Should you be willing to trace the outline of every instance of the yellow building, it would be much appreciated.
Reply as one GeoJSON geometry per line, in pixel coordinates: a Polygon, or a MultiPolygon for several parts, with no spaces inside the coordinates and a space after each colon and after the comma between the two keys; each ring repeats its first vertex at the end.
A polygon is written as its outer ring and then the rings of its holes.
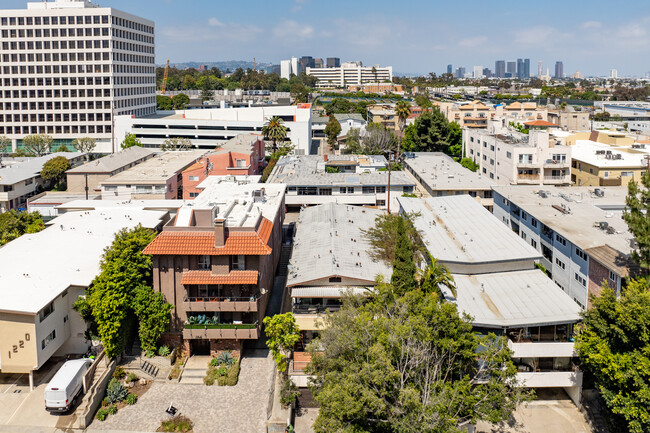
{"type": "Polygon", "coordinates": [[[615,186],[626,185],[631,180],[638,181],[647,169],[650,158],[650,153],[644,148],[628,146],[613,146],[589,140],[576,140],[571,148],[572,160],[571,177],[575,185],[588,186],[615,186]]]}

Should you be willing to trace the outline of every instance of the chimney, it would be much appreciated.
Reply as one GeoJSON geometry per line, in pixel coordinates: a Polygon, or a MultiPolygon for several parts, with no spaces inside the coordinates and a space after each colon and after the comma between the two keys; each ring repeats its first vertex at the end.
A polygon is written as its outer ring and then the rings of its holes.
{"type": "Polygon", "coordinates": [[[324,154],[324,162],[328,162],[328,154],[324,154]]]}
{"type": "Polygon", "coordinates": [[[215,248],[224,247],[226,238],[225,227],[225,219],[214,219],[215,239],[215,248]]]}

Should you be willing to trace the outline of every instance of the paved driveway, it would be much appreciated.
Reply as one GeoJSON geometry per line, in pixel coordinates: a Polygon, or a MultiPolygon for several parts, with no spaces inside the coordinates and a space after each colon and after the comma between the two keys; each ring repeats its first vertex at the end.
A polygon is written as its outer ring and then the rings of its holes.
{"type": "Polygon", "coordinates": [[[165,412],[171,401],[182,415],[188,416],[194,423],[194,433],[262,433],[266,431],[267,407],[273,372],[273,361],[267,351],[258,351],[243,358],[238,384],[234,387],[181,384],[173,384],[165,382],[155,382],[146,394],[133,406],[123,408],[116,415],[110,415],[105,422],[94,420],[87,432],[115,430],[155,431],[160,425],[161,421],[170,418],[165,412]]]}

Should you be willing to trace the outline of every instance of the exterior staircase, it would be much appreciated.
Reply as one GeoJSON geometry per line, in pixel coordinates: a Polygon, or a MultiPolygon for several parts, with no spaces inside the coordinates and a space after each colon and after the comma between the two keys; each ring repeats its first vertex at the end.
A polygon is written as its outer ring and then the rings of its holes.
{"type": "Polygon", "coordinates": [[[281,248],[281,253],[278,265],[277,276],[282,276],[286,277],[288,274],[288,266],[292,251],[292,244],[283,244],[281,248]]]}
{"type": "Polygon", "coordinates": [[[204,384],[203,380],[207,373],[208,369],[208,364],[211,358],[210,356],[200,356],[192,355],[187,361],[181,374],[179,382],[181,384],[204,384]]]}

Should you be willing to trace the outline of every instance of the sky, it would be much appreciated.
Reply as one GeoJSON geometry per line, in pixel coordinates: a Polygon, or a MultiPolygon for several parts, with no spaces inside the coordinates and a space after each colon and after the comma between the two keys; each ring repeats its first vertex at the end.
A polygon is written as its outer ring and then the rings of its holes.
{"type": "MultiPolygon", "coordinates": [[[[394,73],[445,73],[447,64],[466,67],[468,72],[477,64],[494,70],[494,60],[531,59],[531,72],[536,75],[538,60],[553,73],[555,61],[562,60],[566,76],[578,70],[585,76],[608,76],[610,69],[617,69],[619,76],[642,76],[650,71],[650,0],[628,0],[621,2],[598,0],[546,0],[542,2],[515,0],[488,1],[482,0],[414,0],[406,1],[372,0],[225,0],[95,0],[100,6],[112,7],[156,21],[156,62],[162,65],[168,57],[171,62],[245,60],[275,63],[293,56],[338,57],[343,61],[360,60],[366,65],[392,65],[394,73]]],[[[26,0],[2,0],[2,8],[25,8],[26,0]]]]}

